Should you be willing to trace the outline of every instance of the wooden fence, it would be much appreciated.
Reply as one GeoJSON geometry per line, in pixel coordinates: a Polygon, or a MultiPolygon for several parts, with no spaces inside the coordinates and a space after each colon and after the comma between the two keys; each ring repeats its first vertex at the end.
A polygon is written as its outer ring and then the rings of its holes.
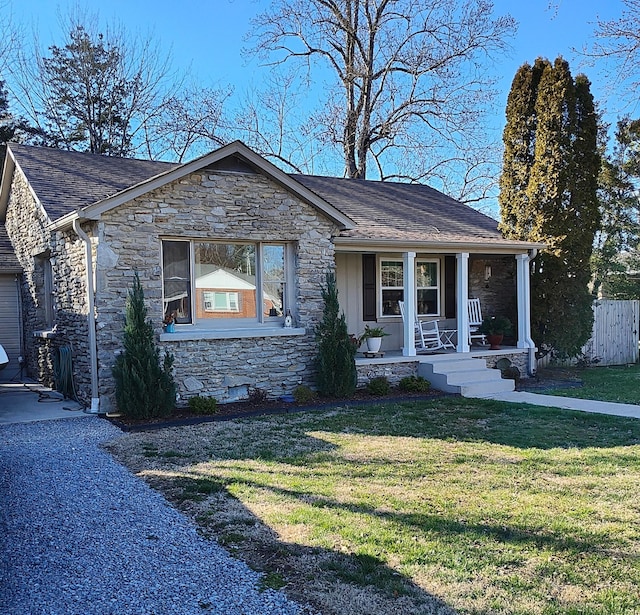
{"type": "MultiPolygon", "coordinates": [[[[603,366],[633,364],[639,361],[640,300],[615,300],[601,299],[593,302],[594,322],[592,336],[582,349],[583,355],[588,362],[603,366]]],[[[551,356],[547,355],[538,361],[538,369],[547,366],[550,362],[551,356]]],[[[568,363],[576,363],[575,359],[568,363]]]]}
{"type": "Polygon", "coordinates": [[[640,300],[612,300],[602,299],[594,302],[594,323],[592,337],[582,349],[586,359],[592,362],[597,361],[598,365],[621,365],[639,362],[639,336],[640,300]]]}

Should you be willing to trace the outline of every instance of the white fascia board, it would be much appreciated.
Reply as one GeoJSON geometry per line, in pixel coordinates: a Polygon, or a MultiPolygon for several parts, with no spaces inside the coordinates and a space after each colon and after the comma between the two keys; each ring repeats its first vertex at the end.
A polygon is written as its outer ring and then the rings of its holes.
{"type": "Polygon", "coordinates": [[[435,241],[417,241],[381,240],[377,239],[367,240],[352,238],[337,237],[333,240],[337,252],[403,252],[408,250],[420,252],[427,252],[440,253],[444,252],[457,253],[465,252],[486,254],[507,255],[523,254],[535,249],[544,249],[546,244],[534,242],[524,242],[508,240],[501,242],[435,241]]]}
{"type": "Polygon", "coordinates": [[[15,160],[8,144],[6,151],[1,180],[0,197],[0,220],[3,221],[5,220],[13,174],[15,169],[15,160]]]}
{"type": "Polygon", "coordinates": [[[230,144],[183,165],[160,174],[124,190],[112,196],[83,208],[79,213],[83,219],[99,219],[102,214],[118,206],[206,167],[232,155],[237,154],[262,171],[269,177],[318,209],[343,229],[350,229],[355,227],[355,223],[348,217],[317,195],[303,186],[273,164],[251,150],[240,141],[235,141],[230,144]]]}

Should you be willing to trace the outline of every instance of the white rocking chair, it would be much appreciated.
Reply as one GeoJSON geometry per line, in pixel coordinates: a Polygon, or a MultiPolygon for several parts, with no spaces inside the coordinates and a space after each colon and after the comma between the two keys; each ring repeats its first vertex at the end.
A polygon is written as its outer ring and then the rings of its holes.
{"type": "Polygon", "coordinates": [[[479,328],[482,324],[483,320],[481,311],[480,298],[470,298],[468,302],[469,338],[469,344],[472,345],[474,339],[479,340],[483,344],[487,344],[486,335],[479,332],[479,328]]]}
{"type": "MultiPolygon", "coordinates": [[[[416,316],[414,324],[415,344],[416,348],[424,351],[431,350],[437,350],[446,347],[441,339],[437,321],[420,321],[416,316]]],[[[404,301],[398,301],[398,303],[403,322],[405,321],[404,301]]]]}

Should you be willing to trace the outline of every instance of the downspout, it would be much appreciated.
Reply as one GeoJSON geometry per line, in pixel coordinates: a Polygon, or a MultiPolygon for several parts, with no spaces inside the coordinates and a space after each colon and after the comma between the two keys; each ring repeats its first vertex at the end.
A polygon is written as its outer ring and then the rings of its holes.
{"type": "MultiPolygon", "coordinates": [[[[534,376],[537,370],[536,346],[531,336],[531,328],[530,307],[529,309],[529,318],[528,335],[526,341],[529,348],[529,375],[534,376]]],[[[531,261],[538,255],[538,248],[534,248],[528,251],[527,266],[528,275],[531,276],[530,267],[531,261]]],[[[529,291],[529,304],[531,301],[531,296],[529,291]]]]}
{"type": "Polygon", "coordinates": [[[85,244],[86,258],[87,282],[88,304],[88,320],[90,360],[91,372],[91,407],[88,412],[92,414],[100,414],[100,404],[98,388],[98,370],[97,351],[96,328],[94,297],[93,268],[93,261],[91,241],[89,237],[80,227],[79,221],[76,217],[72,222],[74,231],[85,244]]]}

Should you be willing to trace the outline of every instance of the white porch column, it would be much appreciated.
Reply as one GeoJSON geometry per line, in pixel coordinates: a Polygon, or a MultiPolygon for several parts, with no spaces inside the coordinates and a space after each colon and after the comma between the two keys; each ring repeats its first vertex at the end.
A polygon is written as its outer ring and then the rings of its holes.
{"type": "Polygon", "coordinates": [[[531,336],[530,319],[531,315],[530,306],[530,273],[529,266],[531,259],[530,254],[519,254],[515,256],[517,264],[517,311],[518,315],[517,332],[517,348],[529,349],[529,374],[535,373],[537,365],[535,355],[536,348],[531,336]]]}
{"type": "Polygon", "coordinates": [[[457,270],[456,289],[457,315],[457,344],[456,351],[460,353],[466,353],[470,352],[469,337],[468,297],[469,259],[469,253],[457,253],[456,258],[457,270]]]}
{"type": "Polygon", "coordinates": [[[404,301],[405,317],[403,325],[403,356],[416,356],[414,325],[416,317],[416,291],[415,268],[416,252],[405,252],[403,255],[403,271],[404,301]]]}

